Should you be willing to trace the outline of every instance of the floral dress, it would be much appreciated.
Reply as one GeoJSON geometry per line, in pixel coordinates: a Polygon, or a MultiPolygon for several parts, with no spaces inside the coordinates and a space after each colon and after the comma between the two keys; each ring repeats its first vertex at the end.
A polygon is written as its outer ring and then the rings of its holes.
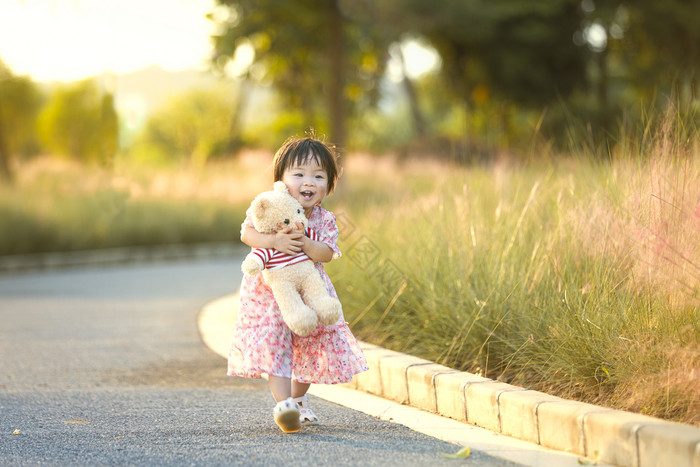
{"type": "MultiPolygon", "coordinates": [[[[304,337],[292,333],[282,319],[279,309],[271,290],[265,283],[261,273],[253,276],[244,276],[240,289],[237,322],[228,357],[228,375],[258,378],[263,374],[289,378],[302,383],[338,384],[351,381],[353,375],[368,370],[364,355],[343,317],[335,324],[328,326],[319,325],[312,333],[304,337]]],[[[315,206],[309,219],[309,226],[318,234],[320,241],[328,245],[333,251],[333,259],[342,255],[337,247],[338,233],[335,217],[331,212],[319,206],[315,206]]],[[[321,262],[315,264],[330,294],[337,299],[337,294],[321,262]]],[[[253,225],[249,214],[242,226],[253,225]]]]}

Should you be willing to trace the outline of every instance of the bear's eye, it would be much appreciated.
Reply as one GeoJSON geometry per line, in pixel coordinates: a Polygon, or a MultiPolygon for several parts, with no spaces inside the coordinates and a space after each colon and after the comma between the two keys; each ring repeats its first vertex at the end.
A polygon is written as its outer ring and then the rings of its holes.
{"type": "Polygon", "coordinates": [[[290,222],[290,220],[289,219],[285,219],[284,222],[284,224],[288,225],[290,222]]]}
{"type": "Polygon", "coordinates": [[[300,209],[297,209],[297,212],[298,214],[302,212],[301,211],[300,209]]]}

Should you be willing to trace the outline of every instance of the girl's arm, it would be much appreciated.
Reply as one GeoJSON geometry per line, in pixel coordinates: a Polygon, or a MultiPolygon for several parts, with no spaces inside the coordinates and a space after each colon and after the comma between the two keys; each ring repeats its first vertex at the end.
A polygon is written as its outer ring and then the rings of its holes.
{"type": "Polygon", "coordinates": [[[291,232],[300,234],[299,240],[304,243],[301,249],[313,262],[320,262],[325,263],[330,262],[333,258],[333,250],[325,243],[313,240],[304,234],[303,225],[297,224],[295,225],[296,229],[291,232]]]}
{"type": "MultiPolygon", "coordinates": [[[[304,235],[301,240],[303,241],[303,245],[302,249],[304,252],[312,261],[325,263],[330,262],[333,258],[333,251],[329,245],[320,241],[316,241],[304,235]]],[[[301,229],[303,226],[297,224],[297,228],[301,229]]]]}
{"type": "Polygon", "coordinates": [[[308,237],[305,236],[302,238],[303,242],[303,251],[312,261],[325,263],[330,262],[333,258],[333,250],[325,243],[312,240],[308,237]]]}
{"type": "MultiPolygon", "coordinates": [[[[294,230],[293,226],[289,226],[273,234],[267,234],[258,232],[251,226],[247,226],[241,233],[241,241],[245,244],[253,248],[273,248],[281,252],[289,255],[293,255],[300,252],[304,246],[304,234],[298,230],[294,230]]],[[[307,251],[307,255],[311,256],[307,251]]]]}

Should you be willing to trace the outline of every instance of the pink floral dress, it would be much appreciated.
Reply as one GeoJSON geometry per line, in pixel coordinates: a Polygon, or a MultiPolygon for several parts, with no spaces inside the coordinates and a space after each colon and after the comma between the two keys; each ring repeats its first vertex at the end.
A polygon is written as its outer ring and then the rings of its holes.
{"type": "MultiPolygon", "coordinates": [[[[238,315],[228,359],[228,375],[258,378],[265,374],[288,378],[304,383],[337,384],[351,381],[353,375],[368,370],[364,355],[343,317],[335,324],[328,326],[319,325],[310,335],[302,337],[292,333],[282,319],[280,312],[271,290],[264,281],[261,273],[254,276],[244,276],[240,290],[238,315]]],[[[315,206],[309,219],[309,227],[316,231],[321,241],[333,249],[335,259],[342,256],[337,246],[338,232],[335,217],[331,212],[319,206],[315,206]]],[[[337,294],[321,263],[315,263],[330,294],[337,299],[337,294]]],[[[253,225],[249,215],[242,226],[253,225]]]]}

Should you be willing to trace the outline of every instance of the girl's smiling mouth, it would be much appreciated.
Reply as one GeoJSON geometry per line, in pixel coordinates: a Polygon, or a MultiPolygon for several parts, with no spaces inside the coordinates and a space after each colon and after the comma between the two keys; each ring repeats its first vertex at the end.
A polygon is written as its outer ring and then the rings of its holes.
{"type": "Polygon", "coordinates": [[[311,200],[314,195],[313,191],[305,190],[300,192],[301,197],[306,200],[311,200]]]}

